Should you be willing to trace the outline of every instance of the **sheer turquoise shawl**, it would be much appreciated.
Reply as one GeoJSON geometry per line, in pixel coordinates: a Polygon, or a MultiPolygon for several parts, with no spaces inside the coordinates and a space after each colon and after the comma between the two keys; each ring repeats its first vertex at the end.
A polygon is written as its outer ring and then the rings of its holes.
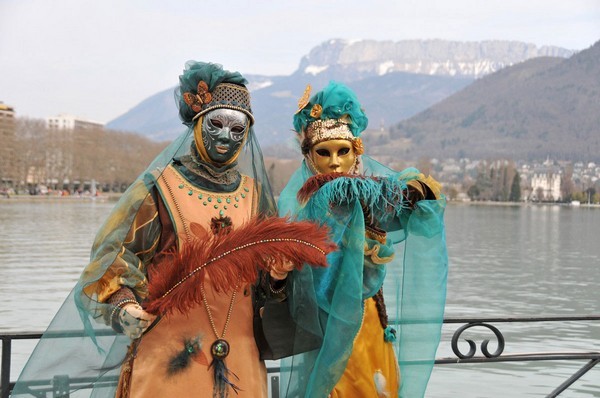
{"type": "Polygon", "coordinates": [[[164,166],[180,153],[187,151],[193,135],[190,129],[165,149],[125,192],[112,210],[111,214],[99,230],[91,254],[91,263],[98,262],[93,272],[83,274],[53,319],[28,360],[12,392],[12,397],[32,397],[46,383],[58,377],[69,384],[69,388],[61,393],[65,396],[78,397],[114,397],[120,366],[131,340],[124,335],[115,333],[110,327],[93,319],[101,317],[104,307],[110,306],[82,293],[86,283],[99,279],[114,260],[121,249],[123,242],[142,203],[150,193],[153,184],[148,177],[151,171],[164,166]]]}
{"type": "MultiPolygon", "coordinates": [[[[361,326],[364,299],[372,296],[383,286],[390,324],[398,331],[395,347],[401,374],[401,397],[423,397],[428,383],[440,337],[446,293],[447,259],[443,218],[445,199],[420,201],[413,210],[408,208],[388,192],[377,191],[378,184],[359,182],[344,186],[346,191],[339,191],[334,182],[327,183],[302,207],[296,197],[298,191],[312,174],[304,162],[294,174],[280,196],[278,204],[280,215],[290,215],[296,218],[318,220],[329,225],[333,239],[341,249],[328,257],[329,265],[328,269],[312,269],[306,266],[291,275],[290,304],[292,313],[300,324],[323,334],[323,343],[320,349],[282,360],[282,395],[289,397],[327,397],[343,373],[352,350],[352,343],[361,326]],[[376,265],[364,259],[365,230],[363,207],[365,203],[388,232],[388,238],[395,253],[394,260],[386,265],[376,265]]],[[[386,187],[405,188],[408,181],[417,178],[419,173],[415,168],[396,172],[366,156],[362,156],[363,174],[367,176],[380,176],[386,187]]]]}
{"type": "MultiPolygon", "coordinates": [[[[84,291],[85,287],[101,278],[123,248],[125,239],[142,204],[153,191],[158,177],[164,168],[175,158],[189,154],[193,141],[193,131],[191,127],[161,153],[137,179],[122,196],[103,225],[99,229],[91,252],[90,263],[52,321],[27,362],[12,392],[12,397],[24,397],[41,396],[43,390],[50,388],[53,380],[68,381],[68,386],[56,396],[84,397],[114,397],[121,366],[131,340],[125,335],[116,333],[103,322],[103,314],[109,313],[113,307],[109,304],[98,301],[96,297],[87,295],[84,291]]],[[[258,210],[265,214],[273,214],[274,204],[264,167],[262,155],[252,127],[236,166],[240,172],[253,178],[261,185],[261,197],[258,210]]],[[[147,236],[138,239],[152,241],[159,231],[154,228],[141,231],[147,236]]]]}

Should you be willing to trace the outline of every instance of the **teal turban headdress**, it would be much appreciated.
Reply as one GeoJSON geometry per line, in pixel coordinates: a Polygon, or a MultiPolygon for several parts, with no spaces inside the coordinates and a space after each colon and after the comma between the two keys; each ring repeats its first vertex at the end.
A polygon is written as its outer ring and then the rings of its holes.
{"type": "Polygon", "coordinates": [[[294,127],[301,144],[302,151],[305,155],[311,147],[320,142],[335,139],[345,139],[353,142],[358,155],[362,154],[362,144],[360,136],[367,126],[368,119],[361,106],[355,93],[346,85],[332,81],[327,87],[310,98],[310,84],[306,89],[298,104],[299,108],[293,119],[294,127]]]}

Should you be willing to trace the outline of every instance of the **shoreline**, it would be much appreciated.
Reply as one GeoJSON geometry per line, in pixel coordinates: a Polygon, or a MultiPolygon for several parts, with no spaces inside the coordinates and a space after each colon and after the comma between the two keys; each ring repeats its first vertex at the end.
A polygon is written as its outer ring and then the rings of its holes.
{"type": "MultiPolygon", "coordinates": [[[[65,201],[88,200],[106,202],[117,202],[122,195],[121,193],[104,193],[96,196],[86,195],[77,196],[79,195],[60,196],[56,195],[22,195],[0,196],[0,202],[6,202],[10,201],[21,202],[31,202],[50,201],[54,200],[59,201],[65,201]]],[[[576,208],[600,208],[600,204],[582,203],[575,205],[571,203],[555,202],[508,202],[486,201],[461,201],[455,200],[446,202],[450,205],[489,206],[506,206],[510,207],[523,206],[556,206],[576,208]]]]}
{"type": "Polygon", "coordinates": [[[571,203],[557,202],[508,202],[486,201],[447,201],[448,205],[458,205],[481,206],[503,206],[507,207],[528,206],[537,206],[541,207],[548,206],[555,206],[573,208],[600,208],[600,204],[591,204],[584,203],[576,205],[571,203]]]}
{"type": "Polygon", "coordinates": [[[78,201],[87,200],[105,202],[112,201],[116,201],[120,198],[122,194],[116,194],[111,193],[107,194],[103,194],[95,196],[87,195],[70,195],[66,196],[50,195],[12,195],[8,197],[4,195],[0,196],[0,202],[31,202],[54,201],[78,201]]]}

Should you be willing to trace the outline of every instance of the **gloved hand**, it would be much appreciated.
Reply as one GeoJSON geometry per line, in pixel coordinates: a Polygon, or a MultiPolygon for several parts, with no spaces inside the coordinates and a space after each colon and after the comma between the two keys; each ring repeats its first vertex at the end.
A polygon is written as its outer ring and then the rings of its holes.
{"type": "Polygon", "coordinates": [[[156,316],[144,311],[139,304],[130,303],[125,305],[121,308],[118,316],[118,320],[124,334],[125,334],[132,339],[138,339],[143,333],[152,323],[156,318],[156,316]]]}
{"type": "Polygon", "coordinates": [[[414,207],[418,201],[425,199],[424,187],[419,181],[414,180],[408,182],[407,187],[407,198],[410,204],[411,208],[415,208],[414,207]]]}
{"type": "Polygon", "coordinates": [[[415,206],[417,202],[424,199],[424,196],[422,192],[418,189],[410,185],[408,187],[408,199],[411,205],[411,208],[415,206]]]}

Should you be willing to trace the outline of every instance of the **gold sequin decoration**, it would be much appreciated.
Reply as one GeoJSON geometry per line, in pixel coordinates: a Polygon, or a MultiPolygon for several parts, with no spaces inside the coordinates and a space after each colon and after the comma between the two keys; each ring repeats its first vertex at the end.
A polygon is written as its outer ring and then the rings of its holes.
{"type": "Polygon", "coordinates": [[[317,120],[309,124],[306,130],[306,137],[309,141],[311,147],[321,142],[331,140],[337,139],[354,140],[354,137],[347,123],[336,119],[328,119],[324,120],[317,120]]]}

